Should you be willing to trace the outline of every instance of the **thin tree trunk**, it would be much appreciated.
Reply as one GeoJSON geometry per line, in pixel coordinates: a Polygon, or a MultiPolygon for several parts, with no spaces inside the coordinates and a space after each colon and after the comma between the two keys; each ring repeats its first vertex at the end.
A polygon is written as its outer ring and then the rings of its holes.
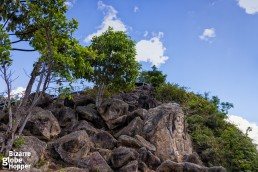
{"type": "Polygon", "coordinates": [[[29,96],[31,92],[32,88],[33,85],[38,74],[38,69],[39,71],[40,65],[43,63],[37,62],[36,63],[31,74],[31,77],[25,91],[24,97],[22,101],[22,106],[26,107],[25,106],[27,105],[29,96]]]}

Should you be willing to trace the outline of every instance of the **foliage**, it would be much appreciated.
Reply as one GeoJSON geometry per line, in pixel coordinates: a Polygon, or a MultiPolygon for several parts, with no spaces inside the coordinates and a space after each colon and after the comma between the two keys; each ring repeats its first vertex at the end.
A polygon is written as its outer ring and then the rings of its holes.
{"type": "Polygon", "coordinates": [[[25,141],[23,137],[22,136],[18,136],[14,141],[13,146],[15,148],[19,148],[26,143],[25,142],[25,141]]]}
{"type": "Polygon", "coordinates": [[[11,49],[9,36],[7,35],[6,31],[3,30],[3,26],[4,25],[0,24],[0,68],[2,68],[6,65],[10,66],[10,65],[12,61],[10,58],[10,49],[11,49]]]}
{"type": "Polygon", "coordinates": [[[100,104],[103,91],[107,86],[113,89],[118,91],[127,87],[134,85],[139,69],[140,65],[135,59],[136,51],[135,46],[135,42],[131,40],[129,36],[127,36],[125,32],[119,31],[114,31],[110,26],[109,29],[101,35],[93,37],[91,46],[92,50],[96,50],[98,57],[92,60],[92,65],[94,69],[94,72],[90,80],[94,83],[97,89],[96,105],[100,104]]]}
{"type": "Polygon", "coordinates": [[[226,114],[229,108],[233,107],[233,104],[226,102],[220,102],[220,100],[216,95],[209,98],[208,94],[202,95],[187,91],[185,87],[181,87],[176,84],[167,83],[167,84],[162,85],[156,89],[156,98],[163,102],[171,102],[171,101],[179,103],[183,108],[186,115],[186,119],[188,126],[189,134],[191,135],[194,149],[200,156],[205,165],[210,166],[224,166],[229,172],[252,171],[258,171],[258,153],[255,146],[252,142],[252,140],[240,131],[233,125],[225,121],[227,117],[226,114]]]}
{"type": "Polygon", "coordinates": [[[167,75],[163,75],[161,71],[157,70],[157,68],[154,64],[154,66],[152,66],[152,71],[142,71],[139,76],[138,79],[139,82],[151,84],[152,86],[157,87],[163,84],[165,84],[166,79],[167,75]]]}

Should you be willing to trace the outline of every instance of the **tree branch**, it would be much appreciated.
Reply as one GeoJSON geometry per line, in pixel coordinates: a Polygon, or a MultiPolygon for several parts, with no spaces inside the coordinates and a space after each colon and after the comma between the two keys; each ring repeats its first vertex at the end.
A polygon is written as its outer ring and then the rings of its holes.
{"type": "Polygon", "coordinates": [[[24,41],[28,41],[30,40],[26,40],[20,39],[21,40],[14,41],[9,44],[11,44],[18,43],[24,41]]]}
{"type": "Polygon", "coordinates": [[[38,50],[32,49],[31,50],[25,49],[13,48],[11,50],[16,51],[20,51],[31,52],[36,51],[38,50]]]}

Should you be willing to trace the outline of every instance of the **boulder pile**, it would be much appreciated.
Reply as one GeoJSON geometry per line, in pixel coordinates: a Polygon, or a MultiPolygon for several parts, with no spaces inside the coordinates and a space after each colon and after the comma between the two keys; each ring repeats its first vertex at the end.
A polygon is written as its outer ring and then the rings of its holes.
{"type": "Polygon", "coordinates": [[[198,156],[193,150],[191,139],[187,132],[187,128],[185,124],[184,113],[179,105],[174,103],[161,104],[155,100],[152,93],[153,91],[150,86],[146,85],[137,88],[133,92],[120,94],[104,101],[98,108],[94,106],[94,101],[82,93],[78,94],[74,94],[72,100],[67,100],[57,99],[42,103],[40,107],[36,107],[32,110],[33,115],[27,124],[23,133],[25,140],[25,144],[20,147],[18,151],[28,151],[32,152],[32,156],[25,160],[34,167],[29,171],[52,171],[87,172],[111,172],[115,171],[120,172],[194,172],[225,172],[226,170],[222,167],[204,167],[198,156]]]}

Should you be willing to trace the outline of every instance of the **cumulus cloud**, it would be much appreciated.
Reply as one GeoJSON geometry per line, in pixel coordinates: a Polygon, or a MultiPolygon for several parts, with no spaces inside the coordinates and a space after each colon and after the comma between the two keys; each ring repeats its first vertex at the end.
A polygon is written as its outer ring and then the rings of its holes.
{"type": "MultiPolygon", "coordinates": [[[[225,120],[231,123],[236,125],[239,129],[240,130],[244,133],[246,133],[247,128],[250,127],[251,127],[251,131],[248,132],[248,136],[252,139],[255,144],[258,144],[258,125],[256,123],[247,121],[247,120],[241,117],[233,115],[229,115],[227,120],[225,120]]],[[[257,148],[258,150],[258,145],[257,148]]]]}
{"type": "Polygon", "coordinates": [[[148,36],[148,31],[145,31],[143,36],[146,37],[148,36]]]}
{"type": "Polygon", "coordinates": [[[137,6],[134,7],[134,11],[136,14],[139,10],[139,7],[137,6]]]}
{"type": "Polygon", "coordinates": [[[165,62],[168,58],[168,57],[164,55],[164,53],[166,49],[164,46],[162,41],[161,40],[164,34],[161,32],[159,32],[155,37],[155,35],[149,40],[142,40],[138,42],[137,41],[136,48],[137,53],[136,58],[136,60],[140,62],[141,61],[145,62],[149,62],[153,65],[155,65],[158,67],[165,62]]]}
{"type": "Polygon", "coordinates": [[[73,7],[73,6],[76,2],[78,0],[68,0],[65,2],[63,3],[68,7],[73,7]]]}
{"type": "Polygon", "coordinates": [[[200,39],[203,40],[207,41],[211,39],[211,38],[215,38],[216,36],[215,29],[213,28],[208,28],[204,29],[204,30],[202,34],[202,35],[199,36],[200,39]]]}
{"type": "MultiPolygon", "coordinates": [[[[23,97],[24,94],[26,89],[22,87],[19,87],[11,91],[11,97],[14,98],[21,99],[19,98],[23,97]]],[[[7,97],[7,96],[8,95],[4,96],[7,97]]]]}
{"type": "Polygon", "coordinates": [[[107,5],[105,4],[101,1],[99,1],[98,4],[98,9],[104,12],[104,18],[101,25],[100,25],[98,30],[96,32],[89,35],[85,38],[85,42],[88,43],[89,43],[94,36],[98,36],[100,35],[107,30],[109,26],[112,27],[113,27],[114,31],[125,31],[127,30],[125,24],[117,17],[117,13],[118,13],[113,6],[107,5]]]}
{"type": "Polygon", "coordinates": [[[258,13],[258,1],[256,0],[238,0],[238,5],[242,8],[246,10],[244,11],[248,14],[254,14],[258,13]]]}

